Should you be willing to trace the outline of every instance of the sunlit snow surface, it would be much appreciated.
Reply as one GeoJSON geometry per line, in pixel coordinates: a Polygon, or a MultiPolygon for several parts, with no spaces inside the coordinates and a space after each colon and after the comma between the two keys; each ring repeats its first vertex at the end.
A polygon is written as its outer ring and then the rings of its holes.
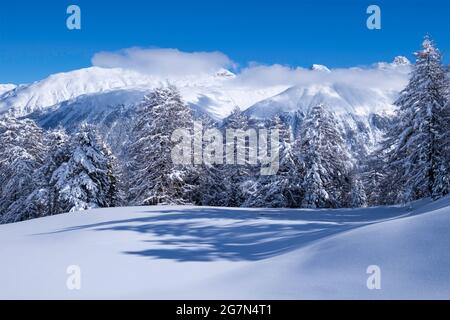
{"type": "Polygon", "coordinates": [[[384,207],[364,209],[313,210],[241,209],[185,207],[145,207],[104,209],[55,216],[14,224],[0,226],[0,299],[49,298],[66,299],[95,298],[129,299],[302,299],[362,298],[367,299],[401,298],[450,299],[450,197],[436,202],[423,201],[414,203],[412,207],[384,207]],[[68,290],[66,286],[68,275],[66,271],[71,264],[81,267],[81,290],[68,290]],[[365,272],[370,264],[381,268],[381,290],[369,290],[365,284],[369,275],[365,272]]]}

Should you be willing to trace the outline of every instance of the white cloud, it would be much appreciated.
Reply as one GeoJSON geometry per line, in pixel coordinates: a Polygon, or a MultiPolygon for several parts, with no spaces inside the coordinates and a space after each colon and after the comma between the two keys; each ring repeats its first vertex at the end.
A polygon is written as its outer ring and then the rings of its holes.
{"type": "Polygon", "coordinates": [[[350,84],[353,86],[367,87],[388,90],[399,90],[404,87],[410,68],[409,66],[393,66],[390,68],[385,68],[381,69],[374,66],[366,68],[346,68],[334,69],[330,72],[326,72],[318,70],[312,70],[299,67],[295,68],[279,65],[253,65],[243,69],[235,80],[236,84],[259,87],[267,87],[277,85],[295,86],[293,85],[306,86],[316,84],[331,84],[335,83],[350,84]]]}
{"type": "Polygon", "coordinates": [[[234,68],[234,62],[221,52],[183,52],[176,49],[157,49],[129,48],[114,52],[101,52],[94,55],[92,62],[94,66],[109,68],[121,68],[134,70],[142,73],[166,77],[202,74],[212,74],[223,68],[234,68]]]}
{"type": "MultiPolygon", "coordinates": [[[[278,64],[266,65],[250,62],[245,68],[241,69],[234,79],[229,79],[226,84],[232,86],[246,87],[250,89],[266,88],[276,86],[286,86],[322,84],[326,83],[331,84],[339,83],[385,90],[401,90],[406,83],[410,69],[410,65],[401,65],[386,63],[379,63],[368,67],[358,68],[344,68],[332,69],[328,72],[297,67],[292,67],[278,64]]],[[[177,49],[157,49],[130,48],[114,52],[99,52],[92,59],[93,65],[101,67],[130,69],[143,73],[166,78],[175,78],[181,76],[187,76],[204,74],[213,75],[222,68],[235,69],[236,65],[226,54],[219,52],[183,52],[177,49]]]]}

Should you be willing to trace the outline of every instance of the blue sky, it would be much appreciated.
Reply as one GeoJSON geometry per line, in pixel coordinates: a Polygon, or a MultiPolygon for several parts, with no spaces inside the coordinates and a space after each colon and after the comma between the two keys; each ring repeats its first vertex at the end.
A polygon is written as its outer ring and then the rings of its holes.
{"type": "Polygon", "coordinates": [[[182,51],[221,51],[242,67],[252,61],[267,64],[281,63],[285,65],[306,67],[314,63],[324,64],[330,67],[343,67],[369,64],[379,61],[390,61],[395,55],[405,55],[412,60],[412,52],[419,48],[423,34],[430,33],[444,54],[445,62],[449,64],[450,48],[449,24],[450,18],[450,1],[444,0],[376,1],[354,0],[304,0],[210,0],[154,1],[132,0],[123,1],[83,0],[63,1],[39,0],[32,3],[7,1],[0,4],[0,83],[25,83],[41,79],[53,73],[91,66],[94,54],[101,51],[112,51],[136,46],[146,48],[176,48],[182,51]],[[82,31],[69,31],[66,27],[66,10],[69,4],[78,4],[82,11],[82,31]],[[366,7],[371,4],[380,5],[382,12],[382,30],[371,30],[366,29],[366,7]]]}

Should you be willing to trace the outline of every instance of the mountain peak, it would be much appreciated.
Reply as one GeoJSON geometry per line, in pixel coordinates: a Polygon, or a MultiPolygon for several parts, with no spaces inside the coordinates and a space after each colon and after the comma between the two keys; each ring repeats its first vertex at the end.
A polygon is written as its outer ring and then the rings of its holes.
{"type": "Polygon", "coordinates": [[[391,63],[385,62],[379,62],[374,66],[379,69],[386,70],[401,68],[401,69],[410,67],[411,66],[411,62],[406,57],[402,56],[396,56],[391,63]]]}
{"type": "Polygon", "coordinates": [[[396,56],[393,61],[392,64],[393,65],[398,65],[396,66],[403,65],[409,65],[411,64],[409,60],[409,59],[405,58],[407,57],[401,56],[396,56]]]}
{"type": "Polygon", "coordinates": [[[325,65],[317,64],[313,64],[310,68],[311,70],[316,71],[327,72],[331,72],[331,70],[327,67],[325,65]]]}
{"type": "Polygon", "coordinates": [[[16,88],[17,86],[13,84],[0,84],[0,95],[1,95],[12,90],[16,88]]]}
{"type": "Polygon", "coordinates": [[[216,77],[225,78],[235,78],[236,76],[235,74],[230,71],[226,69],[221,69],[216,73],[216,77]]]}

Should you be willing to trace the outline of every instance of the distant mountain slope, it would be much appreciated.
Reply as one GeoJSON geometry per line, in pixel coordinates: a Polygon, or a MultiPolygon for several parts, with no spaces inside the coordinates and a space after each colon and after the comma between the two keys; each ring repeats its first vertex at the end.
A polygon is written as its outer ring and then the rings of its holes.
{"type": "Polygon", "coordinates": [[[0,97],[4,94],[16,88],[16,85],[12,84],[0,84],[0,97]]]}
{"type": "Polygon", "coordinates": [[[347,74],[360,73],[364,69],[356,68],[333,70],[321,65],[313,65],[310,70],[303,69],[302,73],[312,78],[305,83],[289,86],[284,81],[266,83],[258,77],[250,79],[236,75],[227,70],[219,70],[214,74],[206,74],[180,77],[169,80],[153,75],[148,75],[129,70],[94,67],[56,74],[37,82],[27,85],[0,87],[0,113],[9,111],[19,117],[32,117],[45,127],[49,128],[61,125],[70,130],[82,121],[87,121],[105,126],[103,132],[111,144],[116,144],[114,134],[126,129],[126,124],[118,130],[120,122],[129,120],[129,114],[142,101],[143,95],[155,88],[169,83],[178,87],[184,100],[192,107],[196,114],[206,114],[216,120],[225,119],[237,105],[254,119],[267,119],[278,113],[288,114],[297,127],[310,108],[319,103],[324,103],[338,116],[343,134],[354,154],[362,157],[375,147],[385,130],[385,125],[392,116],[394,108],[392,104],[402,85],[397,79],[406,79],[410,65],[406,58],[398,57],[391,63],[379,63],[361,73],[368,78],[366,84],[339,78],[342,73],[347,74]],[[385,79],[390,81],[391,75],[395,75],[395,88],[384,85],[385,79]]]}
{"type": "Polygon", "coordinates": [[[128,142],[128,138],[131,131],[131,124],[136,108],[142,101],[144,96],[150,90],[127,89],[129,90],[115,90],[97,93],[82,95],[45,109],[29,114],[28,117],[34,119],[38,124],[47,129],[53,129],[59,126],[63,126],[68,132],[74,132],[82,122],[87,122],[95,125],[99,127],[99,131],[104,137],[115,153],[119,155],[124,151],[122,147],[128,142]]]}
{"type": "MultiPolygon", "coordinates": [[[[17,87],[12,85],[0,85],[0,113],[11,109],[16,115],[25,116],[33,112],[42,111],[83,95],[96,94],[119,90],[150,90],[156,87],[170,83],[178,87],[187,102],[200,108],[207,112],[217,119],[225,118],[236,105],[243,110],[253,106],[250,111],[255,117],[269,116],[278,111],[292,111],[298,107],[303,108],[317,102],[325,100],[331,104],[337,104],[333,107],[338,111],[344,111],[358,114],[371,112],[375,113],[389,109],[389,105],[398,88],[382,89],[358,83],[350,84],[338,81],[330,83],[327,79],[320,76],[333,76],[337,71],[329,69],[322,65],[312,65],[310,73],[318,75],[307,85],[291,87],[284,82],[261,85],[250,85],[243,79],[227,70],[219,70],[214,74],[201,74],[193,76],[186,76],[167,79],[156,75],[142,74],[138,72],[126,69],[93,67],[55,74],[47,78],[28,85],[21,85],[17,87]]],[[[373,66],[373,70],[383,70],[387,72],[381,76],[388,78],[393,72],[406,74],[409,67],[409,61],[403,57],[396,57],[393,63],[379,63],[373,66]]],[[[351,73],[359,68],[350,68],[346,71],[351,73]]],[[[368,78],[380,76],[366,73],[368,78]]],[[[255,79],[259,82],[266,79],[255,79]]],[[[375,82],[383,82],[382,78],[375,82]]]]}
{"type": "Polygon", "coordinates": [[[265,119],[270,118],[276,114],[284,112],[293,112],[298,111],[306,113],[309,109],[318,104],[322,103],[330,107],[333,112],[337,115],[345,116],[349,114],[359,116],[367,116],[371,114],[392,114],[393,110],[392,103],[398,92],[394,91],[387,91],[383,92],[379,90],[368,88],[354,87],[350,85],[338,84],[316,84],[308,86],[298,86],[290,88],[280,94],[257,103],[245,111],[253,118],[265,119]]]}
{"type": "Polygon", "coordinates": [[[146,86],[154,80],[131,71],[119,69],[104,69],[95,67],[64,73],[55,74],[43,80],[27,85],[17,87],[5,97],[0,100],[0,111],[12,109],[15,114],[22,116],[54,106],[62,102],[87,94],[103,92],[110,90],[140,86],[146,86]]]}
{"type": "Polygon", "coordinates": [[[139,91],[147,91],[169,83],[178,87],[187,102],[202,109],[213,117],[219,119],[227,116],[236,105],[246,108],[255,103],[278,93],[283,89],[277,87],[249,92],[242,88],[228,87],[227,83],[234,78],[233,74],[226,70],[219,70],[216,74],[187,77],[169,80],[159,77],[141,74],[131,70],[91,67],[70,72],[54,74],[47,78],[28,85],[24,85],[17,87],[0,97],[0,113],[11,109],[16,116],[26,116],[32,113],[45,111],[49,109],[56,110],[58,105],[84,95],[107,93],[111,91],[124,90],[139,91]]]}
{"type": "MultiPolygon", "coordinates": [[[[398,90],[390,90],[367,87],[357,83],[351,84],[337,81],[332,83],[321,83],[291,87],[279,94],[259,102],[247,109],[245,113],[252,118],[258,120],[266,120],[277,114],[285,114],[292,119],[292,127],[299,127],[304,116],[308,113],[310,109],[319,104],[323,104],[331,110],[337,118],[340,125],[343,136],[347,141],[356,158],[363,157],[378,144],[386,130],[386,126],[395,114],[393,103],[398,95],[398,90]]],[[[316,72],[331,72],[320,70],[316,72]]]]}
{"type": "Polygon", "coordinates": [[[330,85],[324,84],[305,87],[292,87],[277,96],[267,99],[256,104],[244,112],[252,118],[258,120],[270,119],[276,114],[285,114],[295,132],[301,125],[303,119],[311,108],[319,104],[325,104],[336,116],[344,139],[347,143],[355,159],[363,159],[380,141],[394,113],[395,107],[391,104],[398,92],[383,92],[367,88],[360,88],[336,84],[330,85]]]}

